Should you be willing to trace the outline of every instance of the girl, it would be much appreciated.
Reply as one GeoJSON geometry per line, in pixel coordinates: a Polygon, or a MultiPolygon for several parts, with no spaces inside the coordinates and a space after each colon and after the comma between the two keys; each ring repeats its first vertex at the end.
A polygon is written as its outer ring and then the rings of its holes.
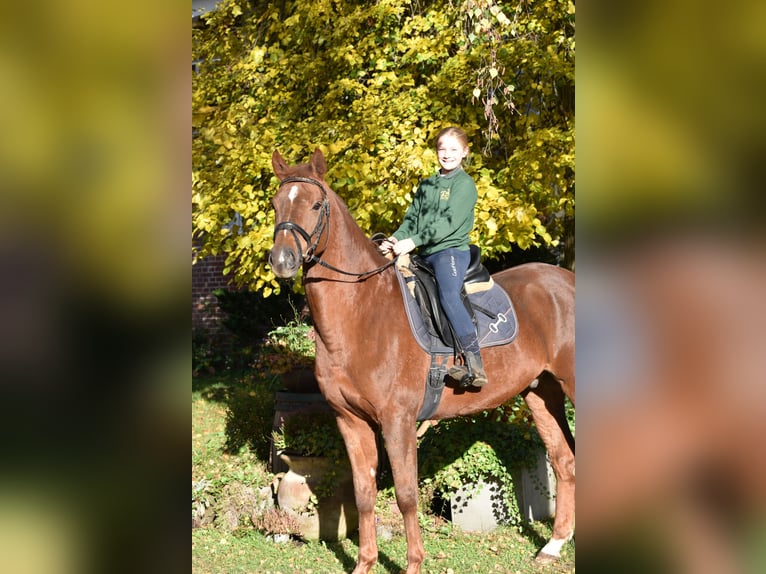
{"type": "MultiPolygon", "coordinates": [[[[440,301],[464,352],[463,360],[476,375],[472,381],[464,380],[479,388],[487,383],[481,358],[477,334],[470,316],[465,308],[460,296],[465,274],[470,261],[469,244],[469,235],[474,223],[474,210],[477,199],[477,191],[474,181],[462,168],[462,161],[468,154],[468,137],[461,128],[449,127],[440,131],[436,139],[437,156],[441,169],[434,175],[421,181],[401,225],[393,235],[382,242],[379,248],[383,254],[393,253],[398,256],[419,248],[420,253],[433,267],[439,291],[440,301]]],[[[466,369],[457,368],[449,373],[455,378],[462,379],[469,373],[466,369]]]]}

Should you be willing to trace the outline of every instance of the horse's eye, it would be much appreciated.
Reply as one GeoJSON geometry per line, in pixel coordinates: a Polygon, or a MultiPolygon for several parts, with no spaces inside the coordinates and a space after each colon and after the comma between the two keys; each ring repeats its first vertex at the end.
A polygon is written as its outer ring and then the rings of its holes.
{"type": "Polygon", "coordinates": [[[312,210],[316,211],[320,209],[322,204],[320,201],[318,201],[312,206],[312,210]]]}

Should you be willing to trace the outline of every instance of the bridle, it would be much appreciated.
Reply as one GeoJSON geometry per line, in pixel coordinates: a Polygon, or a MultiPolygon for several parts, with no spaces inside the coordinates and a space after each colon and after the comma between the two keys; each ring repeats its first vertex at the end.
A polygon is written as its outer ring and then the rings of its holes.
{"type": "Polygon", "coordinates": [[[307,183],[315,185],[320,188],[322,195],[322,201],[319,215],[314,230],[309,234],[300,226],[290,221],[279,222],[275,227],[274,234],[275,239],[278,232],[284,230],[289,231],[295,241],[304,262],[312,262],[315,258],[315,252],[324,229],[329,223],[330,211],[330,207],[326,192],[323,185],[318,181],[310,178],[296,177],[290,177],[280,181],[280,187],[288,183],[307,183]],[[302,237],[306,243],[307,248],[304,254],[299,240],[298,235],[302,237]]]}
{"type": "Polygon", "coordinates": [[[321,182],[312,178],[300,177],[288,177],[279,182],[280,187],[288,183],[307,183],[317,186],[322,193],[322,198],[319,215],[313,231],[309,234],[305,229],[291,221],[284,221],[275,225],[274,239],[279,231],[289,231],[293,238],[298,248],[304,263],[317,263],[326,268],[345,275],[355,277],[359,280],[375,274],[393,265],[396,259],[392,259],[382,266],[367,272],[355,273],[342,270],[326,262],[316,255],[316,250],[322,235],[326,227],[329,234],[330,205],[325,188],[321,182]],[[299,236],[304,240],[307,247],[303,252],[299,236]]]}

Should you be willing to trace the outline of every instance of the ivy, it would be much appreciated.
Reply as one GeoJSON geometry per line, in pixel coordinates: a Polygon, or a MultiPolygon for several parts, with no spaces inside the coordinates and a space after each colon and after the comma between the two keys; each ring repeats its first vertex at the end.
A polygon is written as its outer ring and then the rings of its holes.
{"type": "Polygon", "coordinates": [[[538,452],[544,448],[541,439],[534,429],[529,411],[521,398],[517,398],[501,407],[475,415],[440,421],[423,436],[418,447],[419,473],[421,487],[448,497],[467,485],[483,482],[495,482],[504,486],[502,493],[504,504],[509,511],[508,522],[514,524],[521,524],[521,516],[512,488],[514,472],[533,466],[538,452]]]}

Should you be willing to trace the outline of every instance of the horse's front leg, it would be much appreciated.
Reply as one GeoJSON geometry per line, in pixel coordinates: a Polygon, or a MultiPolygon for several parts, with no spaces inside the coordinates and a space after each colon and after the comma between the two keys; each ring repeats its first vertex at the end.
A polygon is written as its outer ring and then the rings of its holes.
{"type": "Polygon", "coordinates": [[[378,557],[375,523],[375,505],[377,493],[376,478],[378,463],[378,457],[375,430],[365,421],[353,416],[338,416],[338,423],[339,429],[344,439],[352,469],[355,497],[359,518],[359,552],[357,564],[352,574],[367,574],[376,562],[378,557]]]}
{"type": "Polygon", "coordinates": [[[392,421],[390,425],[383,427],[386,444],[386,449],[389,457],[394,480],[395,492],[398,506],[403,517],[407,543],[407,565],[406,574],[419,574],[425,554],[418,518],[417,444],[416,429],[416,421],[407,419],[392,421]]]}

